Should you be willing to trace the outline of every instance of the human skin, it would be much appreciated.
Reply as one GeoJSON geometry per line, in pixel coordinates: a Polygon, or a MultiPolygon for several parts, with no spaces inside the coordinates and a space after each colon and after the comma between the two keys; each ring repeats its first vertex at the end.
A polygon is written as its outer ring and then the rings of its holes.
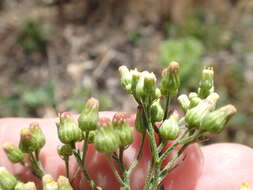
{"type": "MultiPolygon", "coordinates": [[[[205,159],[203,170],[202,169],[203,157],[202,153],[197,145],[193,145],[185,151],[185,161],[175,170],[169,174],[163,182],[166,190],[223,190],[237,190],[241,182],[245,181],[249,182],[250,176],[253,180],[253,167],[249,168],[246,164],[251,164],[250,160],[253,160],[253,153],[251,149],[240,145],[220,144],[211,146],[217,146],[218,150],[226,149],[226,147],[231,147],[232,152],[228,151],[224,156],[224,151],[217,151],[216,148],[209,148],[210,146],[203,148],[202,147],[205,159]],[[221,176],[232,173],[227,171],[222,170],[223,164],[218,165],[217,163],[226,163],[227,158],[235,154],[235,153],[239,154],[237,161],[231,159],[230,163],[234,166],[233,170],[236,171],[240,168],[236,174],[241,177],[234,179],[232,183],[229,179],[226,180],[221,176]],[[221,183],[214,183],[216,179],[221,179],[221,183]],[[244,171],[246,166],[248,172],[244,173],[241,171],[244,171]],[[238,160],[244,160],[242,165],[238,160]],[[221,159],[215,161],[216,157],[221,159]],[[249,156],[249,159],[244,158],[249,156]],[[217,169],[218,166],[220,170],[217,169]]],[[[64,163],[58,156],[56,152],[56,148],[60,143],[57,137],[57,132],[55,124],[56,119],[36,119],[14,118],[6,118],[4,119],[0,119],[0,144],[7,141],[18,144],[19,136],[19,132],[21,128],[26,127],[33,121],[38,121],[46,135],[47,142],[41,153],[41,160],[46,172],[51,174],[56,178],[57,176],[65,174],[64,163]]],[[[86,165],[92,178],[98,184],[106,190],[118,190],[119,186],[108,164],[108,161],[104,154],[98,153],[91,145],[87,154],[86,165]]],[[[146,140],[144,147],[143,157],[140,163],[134,171],[131,177],[132,187],[133,190],[141,190],[143,186],[145,178],[146,178],[147,166],[150,160],[150,155],[148,143],[146,140]]],[[[25,169],[18,164],[13,165],[8,160],[1,148],[0,153],[0,165],[8,168],[10,172],[21,177],[24,181],[31,180],[38,181],[34,176],[33,178],[30,171],[25,169]]],[[[132,162],[137,154],[140,142],[140,135],[136,132],[134,142],[126,151],[124,159],[127,165],[132,162]]],[[[78,176],[74,183],[75,185],[75,189],[89,189],[86,183],[78,176]]],[[[112,112],[104,112],[99,114],[102,116],[112,117],[114,113],[112,112]]],[[[133,124],[134,120],[134,116],[129,114],[129,123],[133,124]]],[[[71,162],[72,170],[76,167],[75,162],[71,162]]]]}

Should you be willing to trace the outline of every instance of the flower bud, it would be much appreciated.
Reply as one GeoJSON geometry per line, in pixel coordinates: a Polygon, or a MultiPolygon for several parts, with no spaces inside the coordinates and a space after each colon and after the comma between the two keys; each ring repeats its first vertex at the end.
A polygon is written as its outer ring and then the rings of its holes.
{"type": "Polygon", "coordinates": [[[72,155],[73,153],[72,148],[69,144],[65,144],[63,145],[62,145],[57,148],[57,152],[59,156],[63,159],[65,159],[72,155]]]}
{"type": "Polygon", "coordinates": [[[167,96],[173,97],[173,96],[177,95],[179,87],[180,87],[179,67],[179,65],[177,62],[173,61],[173,63],[172,61],[168,67],[169,68],[164,69],[162,73],[162,77],[160,87],[162,95],[167,96]]]}
{"type": "Polygon", "coordinates": [[[24,186],[25,184],[21,182],[18,182],[16,186],[15,185],[15,190],[24,190],[24,186]]]}
{"type": "Polygon", "coordinates": [[[142,106],[138,106],[137,108],[137,112],[135,122],[135,127],[137,131],[141,133],[145,133],[146,131],[145,123],[144,118],[144,110],[142,106]]]}
{"type": "Polygon", "coordinates": [[[189,95],[190,104],[190,108],[192,108],[196,106],[202,101],[201,98],[199,98],[197,93],[193,92],[192,91],[189,95]]]}
{"type": "Polygon", "coordinates": [[[164,111],[161,105],[159,100],[157,100],[153,102],[151,106],[151,118],[152,122],[157,122],[162,120],[164,115],[164,111]]]}
{"type": "Polygon", "coordinates": [[[1,167],[0,168],[0,188],[4,190],[13,190],[18,182],[16,178],[5,169],[7,168],[1,167]]]}
{"type": "Polygon", "coordinates": [[[47,174],[42,177],[43,190],[58,190],[58,185],[54,180],[51,175],[47,174]]]}
{"type": "Polygon", "coordinates": [[[116,113],[113,118],[112,123],[113,124],[113,128],[115,131],[117,136],[118,136],[120,143],[120,147],[124,147],[123,148],[129,145],[133,142],[133,132],[132,128],[128,125],[128,123],[127,119],[126,114],[120,113],[116,113]]]}
{"type": "Polygon", "coordinates": [[[68,144],[71,143],[82,140],[82,132],[80,128],[79,128],[77,123],[74,119],[71,113],[67,112],[65,112],[59,115],[59,121],[56,123],[58,132],[58,136],[62,143],[68,144]]]}
{"type": "Polygon", "coordinates": [[[187,95],[183,94],[181,95],[177,98],[177,99],[180,104],[182,108],[185,112],[190,108],[190,103],[191,103],[187,95]]]}
{"type": "Polygon", "coordinates": [[[34,122],[32,123],[31,123],[29,127],[21,129],[19,145],[19,148],[25,153],[31,153],[37,150],[40,150],[45,144],[45,137],[41,129],[40,128],[38,123],[34,122]]]}
{"type": "Polygon", "coordinates": [[[58,181],[57,179],[58,186],[58,190],[73,190],[73,189],[69,181],[66,177],[63,176],[59,176],[58,181]]]}
{"type": "Polygon", "coordinates": [[[131,91],[133,95],[136,95],[136,87],[141,75],[141,73],[136,69],[132,70],[130,70],[130,73],[132,77],[131,87],[131,91]]]}
{"type": "Polygon", "coordinates": [[[217,133],[221,132],[224,128],[226,124],[237,111],[235,107],[232,105],[228,105],[221,107],[221,108],[210,113],[205,116],[201,125],[200,129],[204,131],[208,131],[213,133],[217,133]]]}
{"type": "Polygon", "coordinates": [[[22,161],[23,161],[24,157],[24,153],[15,145],[7,142],[3,144],[3,149],[7,156],[9,160],[13,163],[18,163],[22,161]]]}
{"type": "Polygon", "coordinates": [[[97,132],[95,138],[95,148],[100,152],[106,153],[115,152],[119,146],[119,144],[120,142],[118,137],[113,130],[112,124],[109,118],[100,118],[98,122],[98,127],[97,132]]]}
{"type": "Polygon", "coordinates": [[[121,66],[120,65],[119,70],[121,77],[121,86],[125,89],[126,89],[130,94],[131,90],[132,76],[130,72],[129,73],[129,69],[125,66],[121,66]]]}
{"type": "Polygon", "coordinates": [[[36,186],[34,182],[28,182],[24,184],[24,190],[36,190],[36,186]]]}
{"type": "Polygon", "coordinates": [[[144,101],[151,98],[151,100],[156,99],[156,75],[155,77],[154,73],[150,73],[146,71],[145,71],[141,73],[141,76],[137,84],[136,89],[136,95],[138,98],[142,98],[143,100],[144,101]]]}
{"type": "Polygon", "coordinates": [[[179,115],[177,111],[174,111],[170,117],[163,122],[159,129],[159,134],[161,135],[162,139],[166,141],[169,140],[173,140],[177,138],[179,134],[179,127],[178,123],[179,115]]]}
{"type": "Polygon", "coordinates": [[[195,127],[199,128],[203,119],[210,111],[213,107],[213,105],[210,101],[206,100],[202,100],[197,106],[192,108],[187,111],[185,116],[185,120],[188,124],[188,127],[193,128],[191,127],[195,127]]]}
{"type": "Polygon", "coordinates": [[[219,95],[216,93],[210,93],[206,99],[207,100],[211,102],[213,106],[212,105],[212,110],[214,110],[217,102],[219,98],[219,95]]]}
{"type": "Polygon", "coordinates": [[[201,79],[198,91],[198,94],[200,98],[206,98],[210,93],[214,92],[214,72],[212,67],[205,67],[202,72],[202,79],[201,79]]]}
{"type": "Polygon", "coordinates": [[[99,102],[98,100],[94,98],[90,98],[86,103],[83,110],[80,115],[79,118],[78,123],[79,121],[79,126],[82,131],[87,131],[96,130],[98,117],[99,106],[99,102]]]}
{"type": "Polygon", "coordinates": [[[45,144],[46,143],[45,136],[42,131],[38,123],[36,122],[32,122],[34,123],[31,123],[29,127],[31,131],[31,132],[37,140],[36,139],[37,144],[37,148],[38,150],[42,148],[45,144]]]}
{"type": "Polygon", "coordinates": [[[158,88],[156,88],[155,93],[155,99],[159,99],[161,96],[161,90],[158,88]]]}

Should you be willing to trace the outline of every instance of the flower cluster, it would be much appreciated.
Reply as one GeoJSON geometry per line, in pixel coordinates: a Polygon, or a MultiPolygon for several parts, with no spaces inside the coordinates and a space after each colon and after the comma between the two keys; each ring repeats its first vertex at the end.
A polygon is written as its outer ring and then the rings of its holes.
{"type": "MultiPolygon", "coordinates": [[[[8,142],[3,145],[3,149],[11,162],[21,164],[25,167],[31,169],[34,174],[43,181],[43,189],[64,190],[71,190],[72,186],[70,182],[80,172],[92,189],[97,190],[102,189],[93,180],[90,176],[85,164],[86,153],[90,147],[89,144],[93,144],[96,150],[106,155],[109,163],[122,189],[127,190],[131,189],[131,185],[130,177],[133,170],[138,164],[142,156],[144,140],[147,137],[152,156],[147,177],[145,183],[144,190],[156,190],[162,188],[161,183],[168,173],[175,169],[180,162],[181,156],[185,149],[191,144],[199,141],[208,135],[220,133],[225,127],[227,123],[236,112],[236,108],[232,105],[228,105],[218,108],[216,106],[219,96],[214,87],[214,70],[210,67],[204,67],[197,91],[177,96],[180,91],[180,76],[179,78],[180,67],[177,62],[171,62],[168,67],[163,70],[161,79],[159,82],[154,74],[147,71],[140,72],[136,69],[130,70],[125,66],[121,66],[119,70],[121,77],[120,81],[121,85],[137,102],[135,125],[134,127],[129,126],[126,113],[116,113],[112,119],[104,117],[99,118],[99,103],[97,99],[93,98],[88,99],[84,105],[81,113],[77,118],[68,112],[61,113],[56,124],[59,139],[62,144],[58,147],[57,152],[61,159],[65,162],[66,172],[66,177],[60,176],[56,182],[50,175],[46,174],[40,161],[40,151],[45,144],[45,136],[40,128],[38,123],[31,123],[29,127],[21,130],[19,145],[17,146],[8,142]],[[134,131],[140,133],[142,140],[139,146],[137,157],[128,167],[124,161],[124,151],[134,142],[134,131]],[[69,166],[69,157],[74,157],[79,167],[73,174],[70,173],[69,166]],[[173,155],[171,161],[165,164],[165,160],[173,151],[177,151],[173,155]],[[179,102],[179,106],[172,110],[171,102],[179,102]],[[76,146],[77,142],[81,144],[81,149],[76,146]],[[169,141],[170,146],[167,146],[169,141]]],[[[36,186],[33,182],[23,183],[8,172],[5,168],[0,167],[0,190],[35,190],[36,186]]]]}

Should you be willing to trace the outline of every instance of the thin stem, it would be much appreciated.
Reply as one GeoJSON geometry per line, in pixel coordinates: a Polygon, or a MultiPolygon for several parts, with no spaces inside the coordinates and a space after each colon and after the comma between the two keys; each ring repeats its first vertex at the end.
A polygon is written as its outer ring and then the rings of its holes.
{"type": "Polygon", "coordinates": [[[184,151],[191,143],[192,145],[192,142],[190,142],[185,144],[184,144],[179,150],[172,160],[168,163],[167,164],[162,170],[160,174],[160,178],[159,180],[160,182],[165,178],[168,173],[178,166],[178,165],[174,167],[172,167],[184,151]]]}
{"type": "Polygon", "coordinates": [[[124,152],[124,148],[121,147],[119,150],[119,161],[120,167],[122,171],[122,173],[124,173],[126,169],[124,163],[123,158],[124,152]]]}
{"type": "Polygon", "coordinates": [[[88,173],[88,172],[84,166],[83,160],[82,159],[80,155],[80,152],[75,148],[75,144],[73,142],[72,146],[73,150],[73,153],[80,168],[82,172],[84,177],[89,185],[90,185],[93,190],[98,190],[98,187],[97,186],[91,178],[88,173]]]}
{"type": "Polygon", "coordinates": [[[29,155],[29,159],[31,163],[30,169],[31,168],[33,173],[39,178],[41,179],[44,175],[44,172],[42,168],[41,167],[41,166],[34,156],[33,153],[30,153],[29,155]]]}
{"type": "MultiPolygon", "coordinates": [[[[195,131],[193,135],[184,139],[181,139],[181,138],[173,144],[164,152],[160,158],[160,162],[161,162],[166,159],[166,158],[171,151],[177,146],[180,144],[184,144],[189,142],[193,140],[199,136],[200,134],[200,132],[199,131],[195,131]]],[[[184,134],[183,135],[184,137],[184,134]]]]}
{"type": "Polygon", "coordinates": [[[171,100],[170,96],[167,96],[166,99],[165,111],[164,114],[163,121],[167,119],[168,113],[168,109],[171,102],[171,100]]]}
{"type": "Polygon", "coordinates": [[[89,131],[87,131],[85,135],[85,138],[83,147],[82,160],[85,165],[85,160],[87,151],[88,149],[88,145],[89,131]]]}
{"type": "Polygon", "coordinates": [[[107,155],[109,163],[115,176],[121,185],[121,186],[125,186],[125,184],[118,172],[113,163],[112,159],[112,155],[110,154],[107,155]]]}
{"type": "Polygon", "coordinates": [[[66,175],[68,179],[70,179],[70,175],[69,164],[69,157],[68,157],[64,159],[66,170],[66,175]]]}
{"type": "Polygon", "coordinates": [[[151,119],[151,115],[150,111],[149,106],[144,106],[144,111],[146,119],[148,123],[148,131],[149,143],[151,148],[152,154],[152,161],[151,166],[149,170],[149,172],[146,183],[145,184],[145,188],[149,188],[149,185],[152,179],[152,175],[153,171],[155,172],[153,176],[153,181],[155,181],[153,188],[155,190],[157,186],[156,185],[159,176],[158,176],[160,169],[159,167],[158,169],[159,163],[159,158],[158,149],[155,137],[155,133],[154,129],[152,125],[151,119]]]}

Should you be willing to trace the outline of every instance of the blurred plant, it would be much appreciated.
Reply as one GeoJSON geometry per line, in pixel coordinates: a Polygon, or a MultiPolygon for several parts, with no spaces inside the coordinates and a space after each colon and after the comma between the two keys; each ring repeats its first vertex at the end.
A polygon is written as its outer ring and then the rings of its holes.
{"type": "Polygon", "coordinates": [[[14,89],[16,89],[14,93],[13,94],[6,97],[2,97],[0,100],[2,106],[3,104],[3,110],[1,110],[0,114],[3,115],[22,116],[26,116],[31,115],[38,116],[36,112],[39,107],[55,107],[56,103],[55,94],[55,84],[53,80],[48,80],[44,87],[38,88],[35,86],[26,84],[19,81],[15,83],[14,84],[14,89]]]}
{"type": "Polygon", "coordinates": [[[190,16],[186,17],[182,25],[174,25],[173,23],[169,23],[169,22],[165,24],[165,30],[168,36],[171,37],[177,38],[192,37],[198,40],[202,43],[203,43],[204,47],[209,50],[215,50],[224,49],[228,47],[230,41],[226,41],[223,37],[225,33],[224,29],[222,29],[222,26],[216,21],[219,20],[215,17],[211,19],[206,17],[209,15],[200,10],[195,10],[190,16]]]}
{"type": "Polygon", "coordinates": [[[48,32],[48,28],[47,26],[32,20],[26,20],[23,24],[21,28],[21,30],[17,38],[17,43],[24,51],[28,53],[39,52],[46,54],[46,50],[49,38],[48,32]]]}
{"type": "Polygon", "coordinates": [[[194,84],[194,82],[198,76],[198,72],[192,72],[193,70],[197,70],[200,66],[200,60],[201,56],[204,52],[204,48],[202,43],[198,39],[190,37],[186,37],[188,38],[170,39],[166,40],[160,43],[160,61],[163,67],[167,67],[170,61],[175,60],[183,64],[180,73],[182,85],[184,87],[192,87],[194,84]]]}

